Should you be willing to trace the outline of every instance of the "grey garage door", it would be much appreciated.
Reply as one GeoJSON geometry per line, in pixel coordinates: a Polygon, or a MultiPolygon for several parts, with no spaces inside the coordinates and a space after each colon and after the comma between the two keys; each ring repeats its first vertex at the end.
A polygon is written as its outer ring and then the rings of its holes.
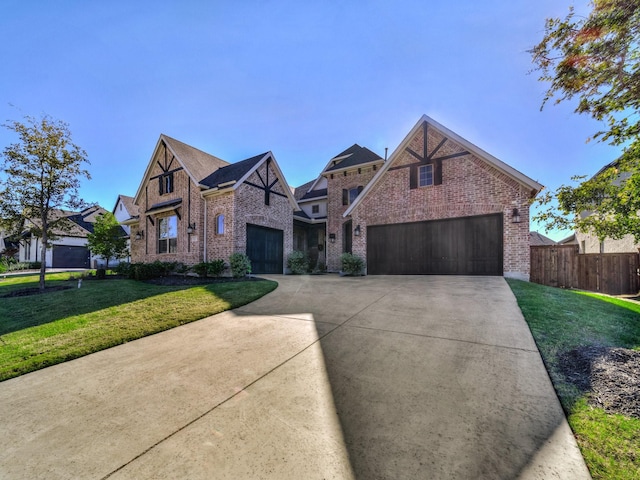
{"type": "Polygon", "coordinates": [[[487,215],[431,221],[375,226],[369,226],[367,230],[367,264],[369,274],[446,274],[469,275],[503,275],[503,214],[487,215]]]}
{"type": "Polygon", "coordinates": [[[247,255],[251,261],[252,269],[252,273],[263,274],[283,274],[283,231],[279,230],[255,225],[247,224],[247,255]]]}
{"type": "Polygon", "coordinates": [[[90,268],[90,252],[86,247],[72,246],[67,246],[55,245],[53,248],[53,259],[52,264],[54,268],[90,268]]]}

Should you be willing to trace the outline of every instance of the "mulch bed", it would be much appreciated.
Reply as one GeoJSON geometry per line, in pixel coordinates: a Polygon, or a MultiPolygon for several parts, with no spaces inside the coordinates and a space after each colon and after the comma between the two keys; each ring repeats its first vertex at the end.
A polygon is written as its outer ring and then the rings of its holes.
{"type": "Polygon", "coordinates": [[[170,286],[193,285],[198,285],[216,283],[232,283],[237,282],[258,281],[263,279],[256,277],[233,278],[231,277],[205,277],[183,276],[172,275],[167,277],[163,277],[147,280],[146,283],[150,283],[156,285],[170,286]]]}
{"type": "Polygon", "coordinates": [[[8,293],[1,295],[0,298],[4,298],[21,297],[41,294],[64,290],[73,288],[75,287],[69,286],[45,286],[45,290],[41,291],[38,287],[33,287],[14,290],[8,293]]]}
{"type": "Polygon", "coordinates": [[[640,419],[640,351],[596,345],[577,348],[561,356],[559,366],[566,379],[588,395],[588,401],[590,405],[604,409],[607,413],[616,413],[640,419]]]}

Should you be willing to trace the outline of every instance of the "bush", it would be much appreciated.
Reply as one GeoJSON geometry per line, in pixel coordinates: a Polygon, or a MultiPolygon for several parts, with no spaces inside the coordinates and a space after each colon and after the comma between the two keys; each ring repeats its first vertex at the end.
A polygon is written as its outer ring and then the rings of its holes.
{"type": "Polygon", "coordinates": [[[130,276],[131,268],[131,264],[127,262],[120,262],[115,268],[115,270],[116,274],[128,277],[130,276]]]}
{"type": "Polygon", "coordinates": [[[128,269],[125,267],[118,269],[118,273],[124,272],[128,270],[127,274],[121,273],[129,278],[140,281],[150,280],[150,279],[168,276],[178,268],[179,268],[179,264],[175,262],[163,262],[158,261],[150,263],[130,263],[128,269]]]}
{"type": "Polygon", "coordinates": [[[226,263],[222,259],[218,259],[207,262],[202,262],[197,264],[192,267],[192,270],[201,277],[208,277],[206,276],[219,277],[223,273],[226,268],[226,263]]]}
{"type": "Polygon", "coordinates": [[[343,253],[340,258],[342,267],[342,272],[347,275],[362,275],[364,268],[364,260],[356,255],[349,253],[343,253]]]}
{"type": "Polygon", "coordinates": [[[102,268],[98,268],[97,270],[96,268],[96,278],[99,279],[105,279],[106,277],[106,269],[102,268]]]}
{"type": "Polygon", "coordinates": [[[309,270],[309,261],[307,256],[304,252],[300,251],[294,251],[287,257],[287,266],[290,270],[292,274],[306,274],[309,270]]]}
{"type": "Polygon", "coordinates": [[[240,253],[235,253],[230,256],[229,260],[231,272],[234,278],[240,278],[244,277],[251,272],[251,262],[249,258],[246,254],[240,253]]]}
{"type": "Polygon", "coordinates": [[[37,261],[38,262],[28,262],[28,269],[34,269],[39,270],[41,267],[41,262],[37,261]]]}

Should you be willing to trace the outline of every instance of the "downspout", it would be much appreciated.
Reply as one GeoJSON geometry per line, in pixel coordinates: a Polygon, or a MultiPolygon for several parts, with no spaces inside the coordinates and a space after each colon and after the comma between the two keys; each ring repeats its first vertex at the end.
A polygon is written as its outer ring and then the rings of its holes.
{"type": "Polygon", "coordinates": [[[203,197],[204,205],[204,223],[203,228],[204,232],[203,237],[204,241],[204,245],[203,249],[204,257],[201,261],[206,262],[207,260],[207,203],[206,198],[203,197]]]}

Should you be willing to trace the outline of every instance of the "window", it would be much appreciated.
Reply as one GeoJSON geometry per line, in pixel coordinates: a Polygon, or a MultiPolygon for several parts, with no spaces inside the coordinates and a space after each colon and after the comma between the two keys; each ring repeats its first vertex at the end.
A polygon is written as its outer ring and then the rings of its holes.
{"type": "Polygon", "coordinates": [[[426,186],[430,186],[434,184],[433,179],[433,165],[429,164],[425,165],[419,167],[419,187],[426,186]]]}
{"type": "Polygon", "coordinates": [[[225,218],[224,214],[220,214],[216,216],[215,221],[215,233],[221,235],[225,233],[224,218],[225,218]]]}
{"type": "Polygon", "coordinates": [[[318,214],[319,212],[319,205],[312,205],[312,214],[318,214]]]}
{"type": "Polygon", "coordinates": [[[349,205],[355,201],[355,200],[359,194],[363,189],[363,187],[362,186],[358,186],[350,189],[343,189],[343,196],[342,201],[343,199],[343,205],[349,205]]]}
{"type": "Polygon", "coordinates": [[[174,191],[173,172],[168,174],[164,174],[159,177],[159,191],[160,195],[173,192],[174,191]]]}
{"type": "Polygon", "coordinates": [[[158,220],[158,254],[167,253],[176,253],[177,249],[177,218],[174,214],[174,216],[165,217],[158,220]]]}

